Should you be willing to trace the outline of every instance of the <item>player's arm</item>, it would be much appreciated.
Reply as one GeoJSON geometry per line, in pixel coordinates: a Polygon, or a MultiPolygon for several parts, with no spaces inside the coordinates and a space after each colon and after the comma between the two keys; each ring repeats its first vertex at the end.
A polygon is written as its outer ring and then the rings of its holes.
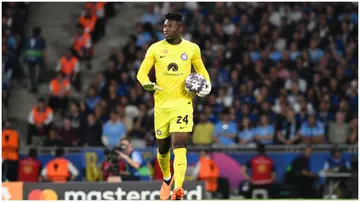
{"type": "Polygon", "coordinates": [[[197,73],[203,75],[207,82],[206,88],[204,88],[198,93],[196,94],[200,97],[203,97],[207,95],[211,92],[211,83],[209,74],[205,67],[201,57],[201,51],[198,45],[195,45],[194,55],[191,62],[195,69],[197,73]]]}
{"type": "Polygon", "coordinates": [[[144,88],[145,90],[149,91],[158,90],[162,90],[162,88],[158,87],[155,83],[151,82],[148,76],[149,73],[151,69],[155,63],[155,59],[154,55],[153,46],[150,46],[148,50],[142,63],[137,74],[137,79],[141,84],[144,88]]]}

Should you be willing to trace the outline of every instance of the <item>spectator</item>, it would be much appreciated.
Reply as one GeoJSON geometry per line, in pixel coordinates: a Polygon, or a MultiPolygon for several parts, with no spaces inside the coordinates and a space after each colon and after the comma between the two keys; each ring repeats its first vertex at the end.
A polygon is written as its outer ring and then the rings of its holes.
{"type": "Polygon", "coordinates": [[[160,22],[161,18],[162,19],[160,15],[156,13],[155,14],[155,10],[153,4],[149,4],[148,7],[148,12],[142,15],[140,22],[144,24],[147,23],[152,23],[150,24],[154,25],[160,22]]]}
{"type": "Polygon", "coordinates": [[[40,173],[42,168],[42,164],[41,163],[37,158],[37,150],[33,148],[32,147],[29,151],[28,156],[20,161],[19,164],[18,174],[19,178],[18,180],[22,182],[38,182],[40,179],[40,173]]]}
{"type": "Polygon", "coordinates": [[[86,124],[82,127],[81,138],[81,143],[79,144],[86,146],[102,146],[101,139],[101,134],[102,126],[98,119],[97,121],[95,115],[92,113],[90,113],[87,118],[87,120],[86,124]]]}
{"type": "Polygon", "coordinates": [[[264,144],[266,145],[273,144],[273,140],[275,131],[274,132],[274,127],[269,123],[268,118],[266,115],[261,115],[260,120],[260,125],[256,128],[255,133],[255,138],[258,143],[264,144]]]}
{"type": "Polygon", "coordinates": [[[67,115],[67,116],[70,120],[71,123],[71,127],[78,133],[80,133],[81,128],[84,124],[85,121],[87,117],[86,114],[87,116],[86,112],[84,113],[80,113],[80,110],[78,105],[76,102],[72,102],[70,105],[70,111],[67,115]]]}
{"type": "Polygon", "coordinates": [[[294,111],[292,109],[288,109],[287,114],[286,120],[283,123],[282,121],[282,125],[279,131],[277,131],[277,138],[280,143],[287,145],[296,144],[298,143],[300,139],[299,130],[301,126],[301,125],[300,121],[296,120],[294,111]]]}
{"type": "Polygon", "coordinates": [[[111,58],[108,61],[108,66],[106,70],[104,71],[105,79],[108,81],[113,81],[111,80],[119,81],[119,75],[120,73],[118,69],[117,68],[117,61],[115,59],[111,58]]]}
{"type": "Polygon", "coordinates": [[[218,144],[225,145],[227,146],[235,144],[235,138],[237,135],[237,128],[235,122],[231,121],[230,118],[230,110],[227,108],[223,110],[222,114],[222,118],[215,126],[213,135],[216,140],[218,144]]]}
{"type": "Polygon", "coordinates": [[[353,117],[353,113],[354,113],[353,111],[349,109],[348,100],[347,102],[346,98],[343,98],[340,102],[338,111],[343,112],[343,113],[345,117],[346,122],[349,122],[353,117]]]}
{"type": "Polygon", "coordinates": [[[126,115],[126,110],[125,106],[129,105],[127,104],[128,102],[126,97],[122,97],[121,102],[121,104],[117,105],[116,110],[118,116],[118,120],[123,123],[126,129],[126,131],[131,131],[133,127],[133,118],[127,114],[126,115]]]}
{"type": "Polygon", "coordinates": [[[315,173],[311,172],[310,158],[312,154],[312,146],[308,145],[305,149],[303,154],[296,158],[292,161],[288,170],[288,171],[285,176],[285,183],[292,184],[296,184],[301,198],[315,198],[317,194],[316,193],[313,188],[314,184],[316,181],[318,177],[315,173]]]}
{"type": "Polygon", "coordinates": [[[47,134],[52,124],[53,120],[53,111],[50,107],[46,105],[45,100],[44,98],[39,98],[38,101],[37,106],[34,107],[30,112],[28,118],[28,124],[29,122],[27,140],[28,144],[32,143],[34,138],[36,139],[34,143],[34,144],[38,145],[42,145],[41,141],[42,142],[47,134]]]}
{"type": "Polygon", "coordinates": [[[88,93],[86,99],[86,103],[88,108],[92,111],[93,111],[96,105],[98,105],[101,100],[100,96],[98,96],[96,91],[93,87],[89,88],[88,93]]]}
{"type": "Polygon", "coordinates": [[[24,55],[24,59],[28,66],[30,78],[31,88],[31,92],[36,93],[37,91],[37,86],[39,78],[40,72],[44,66],[45,62],[46,54],[46,42],[42,36],[41,35],[41,28],[36,26],[33,30],[33,36],[30,37],[25,40],[24,45],[25,52],[24,55]]]}
{"type": "Polygon", "coordinates": [[[356,113],[358,110],[358,95],[357,91],[358,87],[356,86],[358,86],[357,81],[352,81],[351,84],[351,88],[348,90],[347,95],[349,98],[351,107],[350,105],[351,110],[352,108],[356,113]]]}
{"type": "Polygon", "coordinates": [[[242,104],[241,109],[242,110],[237,112],[237,116],[236,120],[240,121],[241,120],[246,117],[249,118],[252,123],[257,123],[258,119],[257,115],[256,114],[251,112],[250,110],[250,106],[247,104],[242,104]]]}
{"type": "Polygon", "coordinates": [[[255,142],[255,130],[251,125],[250,119],[246,117],[245,116],[242,120],[242,124],[240,129],[239,132],[238,136],[239,142],[242,145],[253,145],[255,142]]]}
{"type": "Polygon", "coordinates": [[[67,49],[66,54],[60,58],[60,59],[56,67],[56,72],[61,72],[65,77],[65,79],[69,80],[74,87],[78,90],[81,90],[80,73],[80,64],[77,58],[73,56],[72,51],[71,49],[67,49]]]}
{"type": "Polygon", "coordinates": [[[308,120],[302,124],[299,132],[303,143],[316,144],[320,144],[324,143],[324,139],[325,129],[323,124],[319,121],[317,121],[315,115],[309,115],[308,120]]]}
{"type": "Polygon", "coordinates": [[[336,121],[331,123],[330,122],[329,131],[329,142],[333,144],[343,144],[350,141],[351,134],[350,125],[346,123],[344,123],[344,116],[342,112],[337,112],[336,117],[336,121]]]}
{"type": "Polygon", "coordinates": [[[134,119],[134,128],[133,126],[131,133],[130,131],[130,136],[131,138],[144,139],[147,135],[147,134],[150,129],[148,128],[149,124],[149,122],[151,122],[152,117],[151,117],[146,114],[147,112],[147,107],[144,105],[140,105],[139,108],[138,114],[134,119]]]}
{"type": "Polygon", "coordinates": [[[52,147],[57,146],[64,146],[64,143],[62,139],[58,135],[56,129],[52,128],[51,130],[50,128],[49,134],[46,140],[45,140],[43,145],[46,146],[52,147]]]}
{"type": "Polygon", "coordinates": [[[214,125],[210,122],[205,114],[200,114],[200,122],[196,124],[194,128],[192,137],[192,141],[194,145],[208,145],[212,143],[213,143],[214,139],[213,138],[214,129],[214,125]]]}
{"type": "Polygon", "coordinates": [[[74,129],[71,125],[71,122],[69,118],[65,118],[63,124],[63,125],[59,132],[59,135],[63,141],[66,147],[67,146],[77,146],[79,142],[79,136],[78,131],[74,129]]]}
{"type": "Polygon", "coordinates": [[[96,78],[94,82],[93,81],[92,86],[97,90],[95,91],[100,92],[101,97],[105,97],[104,94],[106,94],[107,88],[106,89],[107,85],[107,82],[105,78],[103,73],[99,73],[96,78]]]}
{"type": "Polygon", "coordinates": [[[351,132],[350,140],[349,140],[351,144],[357,143],[358,141],[358,119],[356,118],[354,118],[351,122],[350,124],[351,132]]]}
{"type": "Polygon", "coordinates": [[[328,99],[327,101],[326,97],[324,100],[320,102],[320,105],[317,117],[319,121],[320,121],[324,124],[325,128],[326,129],[327,129],[329,122],[334,121],[335,118],[333,113],[330,110],[330,104],[328,99]]]}
{"type": "Polygon", "coordinates": [[[117,93],[116,85],[115,84],[111,84],[110,86],[109,84],[109,89],[108,96],[107,94],[105,101],[106,99],[107,107],[110,109],[115,109],[118,104],[120,104],[120,100],[121,98],[117,93]]]}
{"type": "Polygon", "coordinates": [[[219,94],[217,100],[216,98],[216,102],[224,106],[225,107],[230,107],[233,101],[233,100],[232,96],[227,95],[229,94],[227,88],[224,87],[219,90],[219,94]]]}
{"type": "Polygon", "coordinates": [[[121,138],[125,136],[127,131],[126,130],[125,125],[120,121],[119,121],[117,112],[113,111],[110,114],[110,120],[105,123],[102,130],[102,142],[105,146],[109,147],[113,147],[117,146],[121,138]]]}
{"type": "Polygon", "coordinates": [[[291,78],[287,79],[285,83],[285,88],[288,90],[290,90],[292,85],[292,83],[296,83],[299,87],[300,91],[304,93],[305,91],[306,93],[307,88],[307,84],[305,80],[301,78],[298,77],[298,73],[296,71],[292,71],[291,74],[291,78]]]}
{"type": "Polygon", "coordinates": [[[142,47],[148,43],[152,40],[152,38],[151,34],[144,29],[144,25],[140,24],[137,24],[136,26],[137,36],[137,40],[136,45],[140,47],[142,47]]]}
{"type": "Polygon", "coordinates": [[[64,77],[62,73],[58,73],[56,77],[52,80],[51,81],[49,86],[50,94],[51,94],[49,100],[49,107],[50,107],[56,112],[60,110],[63,115],[68,106],[69,98],[69,97],[71,93],[71,85],[67,79],[64,79],[64,77]]]}

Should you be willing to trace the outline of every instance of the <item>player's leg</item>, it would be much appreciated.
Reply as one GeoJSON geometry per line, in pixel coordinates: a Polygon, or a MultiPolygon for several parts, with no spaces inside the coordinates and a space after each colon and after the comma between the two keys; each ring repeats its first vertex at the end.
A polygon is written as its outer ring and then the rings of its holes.
{"type": "Polygon", "coordinates": [[[169,122],[167,116],[166,110],[162,109],[156,109],[154,115],[155,113],[155,132],[158,146],[157,153],[157,159],[164,178],[160,191],[160,199],[163,200],[168,200],[170,196],[170,191],[173,180],[170,170],[170,155],[171,139],[169,131],[169,122]]]}
{"type": "Polygon", "coordinates": [[[171,176],[170,169],[170,150],[171,142],[171,138],[170,136],[164,139],[157,139],[158,148],[157,151],[157,158],[165,181],[170,180],[171,176]]]}
{"type": "Polygon", "coordinates": [[[172,135],[172,140],[173,150],[175,158],[173,164],[174,169],[175,185],[172,200],[176,200],[180,199],[184,196],[183,183],[184,183],[187,166],[187,159],[186,154],[187,152],[186,145],[189,139],[189,134],[186,132],[174,132],[172,135]]]}
{"type": "Polygon", "coordinates": [[[182,109],[177,111],[171,112],[176,116],[170,123],[170,133],[172,133],[172,145],[175,158],[173,166],[174,168],[175,188],[172,196],[172,200],[177,200],[181,199],[184,195],[183,185],[185,178],[186,171],[187,165],[187,160],[186,153],[187,151],[186,146],[188,142],[189,138],[189,132],[191,132],[193,127],[193,109],[182,109]]]}

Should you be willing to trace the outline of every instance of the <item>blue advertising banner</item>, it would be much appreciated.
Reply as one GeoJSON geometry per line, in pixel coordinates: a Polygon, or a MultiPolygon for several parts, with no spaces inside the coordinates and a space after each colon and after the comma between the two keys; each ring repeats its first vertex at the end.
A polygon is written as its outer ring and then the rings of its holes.
{"type": "MultiPolygon", "coordinates": [[[[84,180],[95,181],[98,177],[99,172],[98,171],[99,165],[105,160],[104,150],[100,149],[85,149],[80,153],[70,153],[65,156],[67,159],[71,161],[74,165],[82,174],[77,180],[84,180]]],[[[295,158],[301,154],[299,153],[291,152],[283,153],[273,152],[269,152],[268,155],[270,158],[274,160],[276,168],[277,179],[278,183],[282,181],[287,167],[291,162],[295,158]]],[[[310,159],[311,163],[311,170],[316,173],[320,171],[323,167],[325,160],[331,155],[327,152],[314,152],[310,159]]],[[[256,155],[253,153],[239,153],[237,154],[225,154],[240,165],[244,165],[251,158],[256,155]]],[[[155,149],[144,149],[139,151],[141,151],[143,156],[146,161],[149,161],[156,157],[155,149]]],[[[190,152],[187,156],[188,160],[188,166],[194,166],[199,158],[198,153],[194,153],[190,152]]],[[[55,157],[51,155],[39,155],[38,159],[45,165],[52,159],[55,157]]],[[[344,157],[348,158],[355,153],[343,152],[344,157]]]]}

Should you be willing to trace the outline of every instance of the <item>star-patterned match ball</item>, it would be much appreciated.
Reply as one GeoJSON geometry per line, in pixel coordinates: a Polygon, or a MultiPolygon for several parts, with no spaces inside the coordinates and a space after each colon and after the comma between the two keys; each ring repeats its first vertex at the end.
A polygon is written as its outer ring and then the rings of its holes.
{"type": "Polygon", "coordinates": [[[202,89],[206,87],[206,82],[205,78],[201,75],[196,73],[192,73],[186,78],[185,83],[185,87],[186,91],[192,94],[197,93],[202,90],[202,89]]]}

